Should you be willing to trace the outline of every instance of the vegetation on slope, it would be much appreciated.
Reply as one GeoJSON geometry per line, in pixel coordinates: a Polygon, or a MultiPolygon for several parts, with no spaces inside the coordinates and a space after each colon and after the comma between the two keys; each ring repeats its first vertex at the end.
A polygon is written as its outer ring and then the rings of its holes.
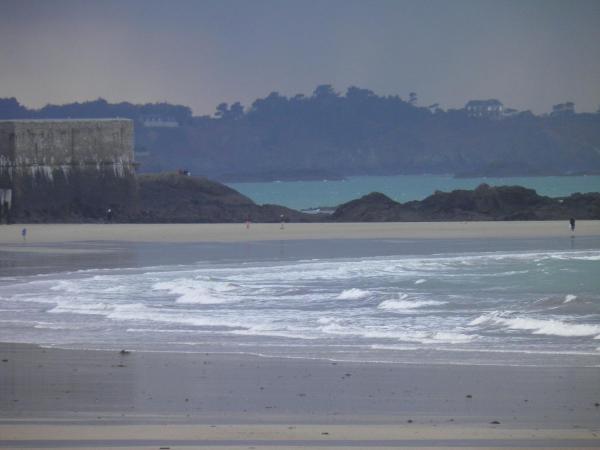
{"type": "Polygon", "coordinates": [[[435,105],[420,107],[414,95],[408,102],[397,96],[379,96],[368,90],[351,86],[344,95],[337,94],[330,85],[316,87],[312,96],[297,95],[289,98],[275,92],[245,108],[239,103],[218,105],[214,116],[194,117],[189,108],[179,105],[159,104],[133,105],[128,103],[110,104],[103,100],[59,106],[50,105],[38,110],[27,110],[14,99],[0,99],[0,118],[128,117],[136,121],[136,150],[143,171],[154,172],[183,168],[195,174],[221,180],[237,180],[310,179],[315,173],[320,178],[336,178],[353,174],[452,173],[461,176],[487,175],[498,176],[600,173],[600,114],[558,113],[540,116],[512,110],[510,115],[499,118],[469,117],[466,110],[442,110],[435,105]],[[179,125],[172,128],[148,127],[143,124],[150,117],[168,120],[179,125]]]}

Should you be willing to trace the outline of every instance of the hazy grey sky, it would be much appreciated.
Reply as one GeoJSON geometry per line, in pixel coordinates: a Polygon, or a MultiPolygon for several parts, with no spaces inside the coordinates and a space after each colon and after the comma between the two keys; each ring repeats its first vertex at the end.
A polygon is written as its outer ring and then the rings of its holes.
{"type": "Polygon", "coordinates": [[[342,93],[350,85],[373,89],[377,94],[397,94],[406,99],[410,91],[417,91],[421,105],[439,102],[443,108],[462,107],[468,99],[497,98],[512,107],[546,113],[557,102],[574,101],[578,111],[596,111],[600,105],[600,0],[431,0],[411,1],[361,0],[224,0],[220,1],[164,0],[78,0],[0,0],[0,97],[14,97],[31,107],[103,97],[110,101],[152,102],[165,101],[190,105],[196,114],[212,113],[219,102],[241,101],[245,106],[275,90],[285,95],[310,94],[318,84],[331,84],[342,93]]]}

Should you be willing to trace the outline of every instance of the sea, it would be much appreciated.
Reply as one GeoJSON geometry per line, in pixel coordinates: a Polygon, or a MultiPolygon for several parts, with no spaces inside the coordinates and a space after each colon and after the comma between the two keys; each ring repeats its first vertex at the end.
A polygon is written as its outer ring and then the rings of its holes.
{"type": "Polygon", "coordinates": [[[256,182],[228,183],[228,185],[260,204],[277,204],[300,210],[308,210],[326,207],[334,207],[342,203],[359,198],[372,192],[380,192],[399,202],[423,199],[433,194],[437,190],[447,192],[458,189],[473,189],[485,182],[491,186],[518,185],[537,190],[537,194],[552,197],[563,197],[573,193],[600,192],[600,175],[491,178],[455,178],[451,175],[399,175],[395,176],[355,176],[340,180],[256,182]]]}
{"type": "Polygon", "coordinates": [[[571,236],[566,225],[564,238],[506,239],[396,239],[276,241],[266,242],[174,244],[138,243],[83,243],[73,255],[0,252],[0,341],[29,343],[62,348],[167,352],[245,354],[272,357],[379,363],[576,367],[600,367],[600,237],[571,236]]]}

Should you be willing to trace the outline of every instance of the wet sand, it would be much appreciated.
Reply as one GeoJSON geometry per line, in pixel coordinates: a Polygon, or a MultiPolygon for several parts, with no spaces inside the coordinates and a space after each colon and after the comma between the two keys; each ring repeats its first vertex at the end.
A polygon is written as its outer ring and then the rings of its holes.
{"type": "MultiPolygon", "coordinates": [[[[4,250],[20,251],[18,245],[24,243],[20,232],[24,227],[28,230],[26,240],[28,244],[37,244],[90,241],[167,242],[226,242],[321,239],[342,239],[435,238],[525,238],[560,237],[571,236],[567,221],[515,221],[513,222],[412,222],[390,223],[291,223],[282,230],[279,224],[252,224],[248,230],[244,224],[39,224],[0,226],[0,244],[4,246],[4,250]]],[[[600,236],[600,221],[578,221],[575,236],[600,236]]]]}
{"type": "Polygon", "coordinates": [[[116,448],[159,448],[221,448],[447,448],[600,448],[600,368],[563,368],[374,364],[270,358],[249,355],[131,352],[47,349],[21,344],[0,344],[0,448],[116,448]]]}

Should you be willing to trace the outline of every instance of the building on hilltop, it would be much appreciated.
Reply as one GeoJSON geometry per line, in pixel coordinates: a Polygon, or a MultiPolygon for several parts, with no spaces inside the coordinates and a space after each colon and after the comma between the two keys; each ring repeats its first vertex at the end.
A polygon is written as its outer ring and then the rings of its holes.
{"type": "MultiPolygon", "coordinates": [[[[48,221],[59,221],[102,218],[108,208],[117,211],[129,210],[134,205],[136,187],[133,142],[133,122],[128,119],[75,119],[71,120],[14,120],[0,121],[0,189],[3,197],[11,200],[10,216],[15,220],[48,221]]],[[[5,220],[8,212],[7,204],[0,211],[5,220]]]]}
{"type": "Polygon", "coordinates": [[[148,116],[143,116],[139,119],[144,127],[155,128],[175,128],[179,127],[179,123],[172,117],[164,117],[153,115],[146,115],[148,116]]]}
{"type": "Polygon", "coordinates": [[[553,105],[552,109],[551,116],[560,116],[571,115],[575,113],[575,104],[572,102],[565,102],[567,103],[562,103],[554,105],[553,105]]]}
{"type": "Polygon", "coordinates": [[[498,118],[502,116],[503,110],[503,104],[499,100],[493,99],[487,100],[471,100],[466,104],[465,109],[469,117],[494,118],[498,118]]]}

